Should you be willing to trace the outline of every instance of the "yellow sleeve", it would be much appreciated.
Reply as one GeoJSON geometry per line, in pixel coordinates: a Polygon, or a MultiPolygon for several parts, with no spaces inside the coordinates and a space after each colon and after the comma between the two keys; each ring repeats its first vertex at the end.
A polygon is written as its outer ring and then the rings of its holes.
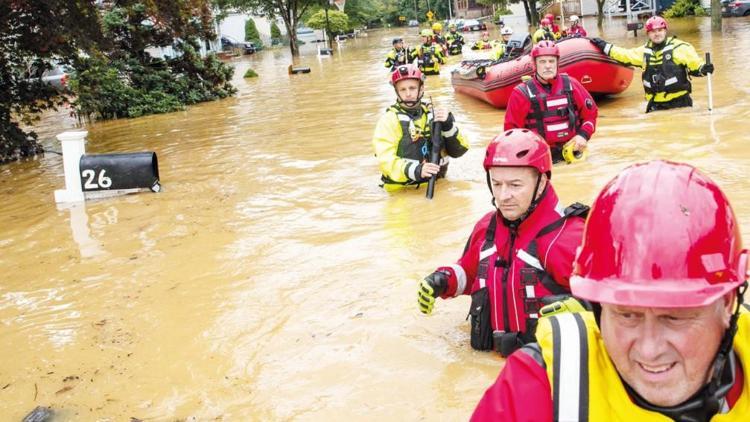
{"type": "Polygon", "coordinates": [[[503,55],[505,51],[505,45],[500,43],[496,44],[498,45],[495,45],[491,53],[490,58],[492,60],[496,60],[500,59],[503,55]]]}
{"type": "Polygon", "coordinates": [[[643,60],[645,45],[630,49],[620,47],[610,44],[608,49],[605,48],[605,54],[606,54],[616,61],[624,64],[643,68],[644,66],[643,60]]]}
{"type": "Polygon", "coordinates": [[[446,58],[443,50],[441,46],[439,45],[437,45],[435,51],[436,56],[441,64],[445,64],[446,62],[446,58]]]}
{"type": "Polygon", "coordinates": [[[372,141],[375,152],[382,174],[397,182],[408,182],[409,180],[405,173],[405,169],[408,163],[413,161],[414,165],[420,164],[414,161],[398,157],[397,154],[398,147],[402,134],[400,123],[396,114],[389,110],[378,120],[375,130],[372,141]]]}
{"type": "Polygon", "coordinates": [[[544,34],[542,29],[539,29],[535,31],[532,37],[532,40],[533,44],[536,44],[543,38],[544,34]]]}
{"type": "Polygon", "coordinates": [[[675,63],[685,65],[690,72],[697,72],[700,67],[704,64],[704,60],[700,57],[694,47],[690,43],[682,42],[675,46],[673,51],[673,55],[675,63]]]}

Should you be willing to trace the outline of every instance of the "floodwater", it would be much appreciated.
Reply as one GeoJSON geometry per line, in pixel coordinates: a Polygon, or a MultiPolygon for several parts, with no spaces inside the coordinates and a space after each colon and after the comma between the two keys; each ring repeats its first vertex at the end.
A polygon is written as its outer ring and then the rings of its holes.
{"type": "MultiPolygon", "coordinates": [[[[235,60],[237,97],[195,106],[179,113],[88,124],[88,153],[156,151],[164,192],[110,198],[72,207],[56,207],[52,192],[64,186],[61,156],[53,155],[0,168],[0,420],[19,420],[37,405],[51,406],[62,420],[231,420],[466,419],[504,363],[496,355],[471,351],[468,340],[467,297],[438,302],[433,316],[419,314],[416,304],[417,281],[437,266],[457,259],[476,220],[491,208],[481,165],[485,144],[502,128],[503,112],[452,91],[448,69],[427,81],[428,98],[453,110],[473,149],[452,164],[447,180],[439,181],[434,201],[425,200],[423,190],[388,195],[378,188],[379,173],[370,141],[376,119],[394,99],[381,63],[393,37],[403,35],[416,44],[415,30],[376,31],[340,46],[333,58],[318,58],[308,44],[299,64],[312,67],[311,74],[290,76],[284,72],[291,60],[285,48],[235,60]],[[261,75],[255,80],[241,80],[250,65],[261,75]]],[[[674,31],[702,52],[711,50],[717,71],[713,79],[714,113],[708,114],[706,78],[694,80],[694,108],[646,114],[638,70],[632,86],[621,95],[601,102],[599,124],[587,162],[555,168],[553,181],[564,202],[590,202],[604,183],[628,164],[661,157],[693,163],[718,181],[732,201],[746,239],[750,236],[750,168],[747,123],[750,118],[750,81],[745,77],[750,61],[742,48],[750,44],[750,19],[725,19],[722,36],[710,33],[708,17],[673,24],[674,31]]],[[[60,149],[53,137],[76,123],[63,112],[48,114],[36,127],[46,147],[60,149]]],[[[623,20],[607,21],[603,37],[620,45],[635,46],[646,39],[625,33],[623,20]]],[[[597,35],[595,20],[586,20],[591,36],[597,35]]]]}

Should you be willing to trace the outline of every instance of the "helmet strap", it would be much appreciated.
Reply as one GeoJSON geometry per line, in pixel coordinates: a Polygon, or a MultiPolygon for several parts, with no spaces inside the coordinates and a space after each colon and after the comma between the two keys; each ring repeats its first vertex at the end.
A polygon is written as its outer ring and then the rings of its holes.
{"type": "Polygon", "coordinates": [[[424,82],[420,80],[419,94],[417,99],[414,101],[404,101],[400,96],[396,88],[396,84],[394,84],[394,89],[396,93],[397,99],[397,103],[405,108],[410,109],[416,108],[420,104],[424,94],[424,82]]]}

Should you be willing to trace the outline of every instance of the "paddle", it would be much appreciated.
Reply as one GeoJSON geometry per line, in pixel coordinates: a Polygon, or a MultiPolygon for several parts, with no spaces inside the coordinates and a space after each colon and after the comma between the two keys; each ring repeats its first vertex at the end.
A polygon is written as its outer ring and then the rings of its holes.
{"type": "MultiPolygon", "coordinates": [[[[440,160],[440,154],[442,147],[442,126],[441,122],[433,121],[431,129],[431,140],[432,146],[429,163],[439,164],[440,160]]],[[[432,199],[434,195],[435,183],[438,175],[432,175],[429,180],[426,195],[426,199],[432,199]]]]}
{"type": "MultiPolygon", "coordinates": [[[[711,74],[710,72],[707,76],[708,88],[708,109],[709,113],[712,113],[713,106],[712,95],[712,83],[711,74]]],[[[710,53],[706,51],[705,60],[706,64],[710,64],[710,53]]]]}

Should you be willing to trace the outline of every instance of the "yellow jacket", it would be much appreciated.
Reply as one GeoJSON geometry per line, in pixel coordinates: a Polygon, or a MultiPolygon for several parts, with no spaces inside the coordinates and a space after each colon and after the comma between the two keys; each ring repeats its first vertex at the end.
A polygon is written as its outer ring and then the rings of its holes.
{"type": "Polygon", "coordinates": [[[657,102],[667,102],[688,94],[691,90],[691,85],[688,76],[688,72],[694,76],[699,76],[699,69],[704,63],[692,45],[674,37],[669,37],[660,50],[654,50],[653,45],[650,41],[644,45],[636,48],[628,49],[608,44],[604,51],[608,56],[621,63],[642,68],[644,72],[642,76],[646,100],[657,102]],[[665,83],[673,81],[674,89],[665,83]]]}
{"type": "Polygon", "coordinates": [[[506,48],[506,44],[501,42],[497,42],[497,43],[493,45],[493,48],[489,58],[492,60],[499,60],[504,55],[506,48]]]}
{"type": "Polygon", "coordinates": [[[532,43],[536,45],[539,41],[546,40],[554,41],[560,38],[560,34],[552,32],[552,30],[547,30],[543,28],[538,28],[532,36],[532,43]]]}
{"type": "MultiPolygon", "coordinates": [[[[593,314],[589,312],[576,313],[564,313],[540,319],[536,335],[542,354],[553,395],[553,411],[560,421],[579,420],[580,411],[587,409],[586,416],[588,421],[649,422],[668,422],[672,420],[659,413],[647,410],[635,404],[630,398],[607,352],[593,314]],[[565,379],[555,380],[555,371],[565,374],[565,379]],[[564,362],[564,366],[554,367],[559,362],[564,362]]],[[[744,372],[744,383],[741,395],[730,411],[711,417],[713,422],[750,420],[750,335],[750,314],[743,309],[738,320],[738,330],[734,339],[734,351],[744,372]]]]}
{"type": "Polygon", "coordinates": [[[434,75],[439,74],[440,64],[445,64],[446,62],[445,54],[441,45],[439,44],[433,44],[429,46],[421,44],[419,46],[413,49],[411,53],[410,62],[417,59],[420,70],[427,75],[434,75]]]}
{"type": "MultiPolygon", "coordinates": [[[[415,118],[406,113],[404,109],[397,104],[388,108],[385,114],[378,120],[372,140],[374,149],[382,175],[382,180],[386,188],[395,188],[407,185],[418,185],[425,182],[420,176],[422,162],[429,158],[431,146],[431,131],[432,115],[426,104],[421,104],[422,111],[419,117],[415,118]]],[[[465,153],[469,146],[467,141],[459,131],[454,121],[451,128],[442,131],[443,141],[441,156],[459,157],[465,153]]],[[[441,165],[447,165],[447,160],[441,160],[441,165]]]]}

